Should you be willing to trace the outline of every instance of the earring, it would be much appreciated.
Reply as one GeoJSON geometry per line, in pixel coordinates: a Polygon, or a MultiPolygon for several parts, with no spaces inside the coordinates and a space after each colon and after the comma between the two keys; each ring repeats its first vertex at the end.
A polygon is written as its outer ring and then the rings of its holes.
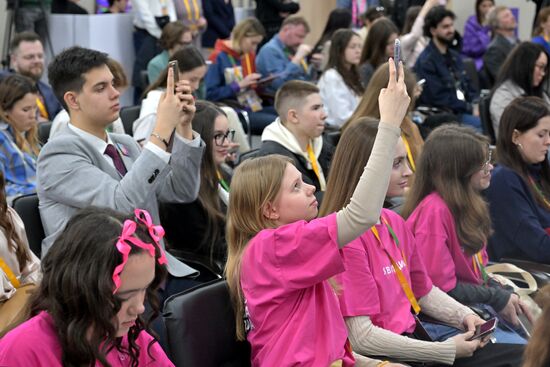
{"type": "Polygon", "coordinates": [[[523,150],[523,147],[521,143],[517,143],[516,145],[518,148],[523,150]]]}

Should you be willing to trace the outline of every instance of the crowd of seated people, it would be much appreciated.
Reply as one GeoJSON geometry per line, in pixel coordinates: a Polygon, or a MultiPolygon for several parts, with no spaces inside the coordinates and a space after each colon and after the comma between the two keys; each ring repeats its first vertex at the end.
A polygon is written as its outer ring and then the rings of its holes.
{"type": "Polygon", "coordinates": [[[232,0],[204,1],[134,1],[136,63],[130,83],[121,65],[104,53],[75,45],[61,52],[48,64],[46,84],[43,40],[34,32],[17,33],[10,44],[10,67],[0,77],[0,366],[112,365],[178,366],[172,344],[165,341],[163,306],[181,294],[193,294],[220,277],[227,285],[234,337],[227,342],[247,341],[251,366],[397,367],[425,365],[545,367],[550,361],[547,339],[548,302],[543,299],[540,318],[518,293],[487,270],[490,261],[525,261],[550,266],[550,119],[548,31],[549,7],[538,12],[532,41],[517,39],[518,22],[511,9],[491,0],[477,0],[461,37],[455,28],[456,15],[439,0],[427,0],[403,13],[404,27],[375,0],[352,0],[327,16],[325,31],[313,48],[305,41],[312,28],[294,0],[257,1],[257,16],[235,22],[232,0]],[[16,212],[18,199],[26,195],[35,198],[43,236],[41,254],[32,253],[27,236],[38,230],[16,212]],[[127,121],[119,97],[131,83],[134,87],[136,116],[127,121]],[[490,334],[475,337],[480,326],[493,317],[499,321],[490,334]],[[401,40],[400,59],[393,53],[401,40]],[[487,111],[479,112],[480,95],[487,111]],[[473,81],[481,78],[483,93],[473,81]]]}

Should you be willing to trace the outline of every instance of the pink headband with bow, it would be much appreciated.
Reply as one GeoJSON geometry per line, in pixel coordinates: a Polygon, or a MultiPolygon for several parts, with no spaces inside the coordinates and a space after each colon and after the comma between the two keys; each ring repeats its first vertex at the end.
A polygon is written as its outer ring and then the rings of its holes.
{"type": "MultiPolygon", "coordinates": [[[[117,240],[116,247],[123,257],[122,262],[114,270],[112,278],[115,286],[113,293],[114,295],[120,287],[121,284],[120,275],[127,262],[131,248],[131,244],[145,250],[153,257],[155,257],[155,246],[150,243],[146,243],[134,236],[137,226],[137,222],[130,220],[126,220],[123,225],[122,233],[117,240]]],[[[140,209],[135,209],[134,213],[137,220],[142,223],[145,224],[148,229],[149,233],[160,253],[158,260],[159,265],[168,263],[167,262],[165,254],[159,243],[160,239],[164,236],[164,229],[159,225],[153,225],[151,217],[147,211],[140,209]]]]}

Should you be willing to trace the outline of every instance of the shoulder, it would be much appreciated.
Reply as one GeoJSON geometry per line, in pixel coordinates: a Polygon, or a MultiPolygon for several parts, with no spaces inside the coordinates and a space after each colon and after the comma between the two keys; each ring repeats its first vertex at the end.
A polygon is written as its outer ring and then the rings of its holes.
{"type": "Polygon", "coordinates": [[[505,187],[514,184],[523,183],[524,181],[520,174],[508,167],[503,165],[498,165],[492,173],[491,184],[489,187],[490,188],[497,185],[501,185],[505,187]]]}
{"type": "Polygon", "coordinates": [[[281,144],[275,141],[271,140],[264,140],[266,141],[262,141],[262,143],[257,155],[259,156],[263,156],[273,154],[279,154],[287,156],[292,157],[294,158],[294,154],[286,148],[281,144]]]}
{"type": "Polygon", "coordinates": [[[419,204],[417,208],[421,212],[423,217],[428,217],[432,218],[435,217],[439,217],[443,214],[450,214],[450,210],[445,202],[438,193],[434,192],[426,196],[419,204]]]}

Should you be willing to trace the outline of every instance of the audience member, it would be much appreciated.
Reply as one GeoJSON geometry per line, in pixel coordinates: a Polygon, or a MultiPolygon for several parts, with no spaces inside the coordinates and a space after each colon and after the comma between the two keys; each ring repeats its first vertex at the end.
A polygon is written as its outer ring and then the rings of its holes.
{"type": "Polygon", "coordinates": [[[105,10],[104,14],[114,14],[125,13],[128,5],[128,0],[108,0],[108,3],[109,7],[105,10]]]}
{"type": "MultiPolygon", "coordinates": [[[[468,341],[476,326],[485,322],[471,310],[455,301],[432,284],[419,253],[414,237],[400,216],[387,209],[382,209],[378,223],[365,231],[355,240],[341,250],[346,271],[337,275],[335,281],[342,287],[339,296],[341,309],[348,328],[350,341],[355,352],[364,355],[382,356],[409,362],[432,362],[462,366],[480,365],[488,356],[495,357],[489,350],[481,349],[468,359],[482,345],[479,340],[468,341]],[[416,340],[412,334],[416,326],[415,317],[411,311],[411,305],[415,313],[422,311],[436,320],[453,325],[455,333],[462,333],[452,338],[433,338],[437,343],[424,340],[416,340]]],[[[353,194],[355,184],[359,181],[363,167],[370,158],[379,121],[368,118],[363,118],[345,131],[336,150],[324,200],[319,215],[325,216],[349,204],[353,194]]],[[[386,198],[397,193],[402,196],[404,191],[402,174],[408,169],[403,142],[399,141],[393,155],[394,164],[387,189],[386,198]]],[[[493,362],[492,366],[502,366],[503,359],[493,362]]],[[[515,349],[516,360],[520,359],[521,350],[515,349]]],[[[439,328],[434,324],[423,323],[427,327],[439,328]]],[[[514,355],[509,350],[506,359],[514,355]]]]}
{"type": "Polygon", "coordinates": [[[267,125],[271,123],[277,116],[273,107],[264,104],[258,93],[257,83],[261,76],[256,71],[255,55],[257,46],[265,35],[264,29],[259,21],[254,18],[247,18],[239,23],[233,30],[231,38],[227,40],[217,40],[215,50],[209,57],[213,63],[209,68],[205,78],[207,99],[212,101],[223,102],[233,107],[246,110],[249,116],[252,132],[259,135],[267,125]]]}
{"type": "MultiPolygon", "coordinates": [[[[398,28],[398,29],[402,29],[404,25],[406,17],[406,13],[408,9],[414,6],[420,6],[424,5],[427,0],[402,0],[394,2],[393,7],[390,14],[388,14],[394,23],[398,28]]],[[[440,0],[439,5],[445,6],[448,0],[440,0]]]]}
{"type": "Polygon", "coordinates": [[[430,9],[440,4],[439,0],[427,0],[422,7],[420,6],[414,6],[409,8],[406,13],[405,22],[401,34],[399,38],[401,43],[401,56],[407,67],[411,69],[413,68],[419,55],[420,55],[427,45],[429,41],[429,37],[423,35],[424,19],[430,9]]]}
{"type": "Polygon", "coordinates": [[[357,32],[361,38],[363,43],[366,39],[368,35],[368,32],[373,23],[378,19],[386,16],[385,8],[380,6],[376,6],[368,8],[366,12],[360,15],[363,25],[357,32]]]}
{"type": "MultiPolygon", "coordinates": [[[[145,97],[142,101],[139,117],[133,124],[133,136],[136,141],[141,144],[145,144],[150,138],[157,120],[157,110],[162,97],[166,91],[168,68],[165,67],[159,76],[147,89],[144,93],[145,97]]],[[[200,51],[191,45],[175,52],[169,60],[178,61],[179,77],[179,81],[188,81],[191,93],[195,93],[198,89],[202,80],[206,73],[207,67],[204,59],[200,51]]]]}
{"type": "MultiPolygon", "coordinates": [[[[312,74],[315,68],[307,64],[307,57],[312,51],[311,47],[303,42],[310,29],[308,24],[304,18],[296,16],[291,16],[284,21],[279,32],[268,42],[261,48],[256,61],[258,72],[265,77],[270,75],[277,76],[266,88],[266,91],[273,94],[287,81],[296,79],[301,80],[312,80],[312,74]]],[[[315,54],[310,57],[313,64],[322,62],[320,55],[315,54]]]]}
{"type": "Polygon", "coordinates": [[[545,48],[547,54],[550,54],[550,20],[550,6],[546,6],[540,10],[537,16],[536,25],[533,31],[533,37],[532,42],[540,44],[545,48]]]}
{"type": "MultiPolygon", "coordinates": [[[[411,98],[408,111],[401,125],[401,135],[406,151],[408,163],[413,172],[416,170],[416,162],[420,154],[423,144],[423,140],[417,125],[411,119],[411,113],[414,108],[420,90],[416,83],[416,78],[414,73],[405,69],[405,84],[407,89],[407,93],[411,98]]],[[[373,75],[359,104],[347,122],[342,128],[343,131],[362,117],[367,117],[380,118],[378,96],[389,80],[389,72],[387,62],[380,66],[373,75]]]]}
{"type": "Polygon", "coordinates": [[[119,366],[126,365],[141,366],[152,365],[165,367],[174,366],[150,332],[149,326],[151,319],[159,314],[159,303],[156,297],[156,290],[161,286],[166,274],[166,258],[159,242],[163,232],[162,227],[154,225],[148,212],[136,208],[135,215],[124,215],[107,208],[91,208],[79,210],[69,221],[65,229],[42,262],[43,278],[36,295],[32,299],[30,319],[13,330],[0,340],[0,364],[8,366],[57,366],[66,365],[79,366],[104,365],[119,366]],[[142,318],[145,298],[151,306],[152,312],[149,321],[142,318]]]}
{"type": "Polygon", "coordinates": [[[193,129],[200,134],[205,143],[205,153],[201,162],[200,177],[200,188],[198,198],[194,202],[186,204],[172,203],[161,204],[160,212],[161,216],[161,222],[166,231],[166,239],[169,249],[177,250],[176,254],[187,254],[198,255],[206,261],[214,268],[223,269],[227,255],[227,247],[224,234],[225,220],[225,214],[229,198],[230,173],[223,168],[235,131],[230,129],[228,119],[224,112],[218,107],[208,101],[196,101],[196,110],[192,123],[193,129]]]}
{"type": "Polygon", "coordinates": [[[522,42],[508,55],[501,68],[492,95],[490,105],[491,120],[494,130],[496,136],[498,136],[500,120],[504,109],[516,98],[522,96],[534,96],[542,98],[550,108],[550,100],[544,88],[548,79],[549,69],[548,65],[549,55],[541,45],[528,42],[522,42]]]}
{"type": "Polygon", "coordinates": [[[466,22],[464,28],[462,54],[473,59],[475,62],[477,71],[481,70],[483,63],[483,57],[488,47],[491,40],[491,30],[487,23],[487,14],[495,4],[494,5],[494,0],[476,0],[475,7],[475,14],[469,17],[466,22]]]}
{"type": "Polygon", "coordinates": [[[544,288],[540,289],[537,295],[537,302],[542,305],[543,312],[534,327],[531,338],[525,350],[523,361],[524,359],[523,367],[544,367],[549,365],[550,361],[550,350],[548,347],[548,341],[550,336],[548,333],[550,322],[550,286],[547,284],[544,288]]]}
{"type": "Polygon", "coordinates": [[[337,0],[336,2],[337,8],[344,9],[348,10],[352,15],[352,27],[357,28],[366,23],[363,22],[362,16],[372,9],[376,9],[381,12],[384,12],[384,7],[379,6],[380,0],[337,0]]]}
{"type": "MultiPolygon", "coordinates": [[[[500,322],[495,332],[497,343],[526,344],[525,340],[509,328],[519,327],[518,315],[525,314],[531,319],[531,315],[517,295],[490,277],[485,270],[488,260],[486,244],[491,232],[491,220],[488,206],[480,192],[490,186],[492,166],[488,139],[470,128],[453,125],[443,125],[432,132],[428,138],[418,164],[414,182],[408,194],[403,213],[409,229],[415,237],[418,244],[418,251],[425,263],[427,271],[434,285],[461,303],[467,305],[474,305],[487,311],[492,316],[498,316],[500,322]]],[[[439,333],[446,334],[447,330],[440,328],[439,333]]],[[[517,355],[518,360],[522,357],[517,355]]]]}
{"type": "Polygon", "coordinates": [[[389,57],[393,57],[394,49],[394,43],[398,36],[398,29],[389,18],[380,18],[373,24],[363,46],[360,61],[360,66],[359,70],[361,81],[366,88],[375,70],[381,65],[388,60],[389,57]]]}
{"type": "Polygon", "coordinates": [[[1,170],[6,181],[6,195],[10,202],[17,196],[34,193],[36,189],[36,159],[40,150],[37,133],[37,106],[36,102],[38,91],[33,81],[24,76],[15,74],[7,77],[0,82],[0,162],[1,170]]]}
{"type": "Polygon", "coordinates": [[[231,0],[209,0],[203,2],[203,6],[204,16],[208,24],[206,29],[202,36],[202,46],[205,47],[210,48],[214,47],[216,40],[221,39],[228,39],[235,25],[235,18],[233,5],[231,0]]]}
{"type": "Polygon", "coordinates": [[[326,187],[326,179],[333,153],[334,147],[324,140],[322,134],[325,128],[325,121],[327,117],[319,91],[318,87],[308,82],[300,81],[288,81],[278,91],[275,98],[275,107],[279,116],[273,123],[266,127],[262,136],[262,143],[257,155],[260,156],[278,154],[291,158],[292,163],[302,175],[302,179],[306,184],[315,186],[317,200],[320,202],[326,187]]]}
{"type": "Polygon", "coordinates": [[[351,29],[351,14],[348,10],[336,8],[330,13],[321,36],[313,48],[312,53],[323,53],[323,62],[321,65],[321,69],[324,70],[329,57],[331,40],[332,37],[335,32],[340,29],[351,29]]]}
{"type": "Polygon", "coordinates": [[[457,116],[458,121],[472,126],[480,130],[481,124],[479,117],[479,112],[476,105],[478,96],[465,72],[460,55],[449,47],[454,38],[454,24],[455,14],[451,11],[442,6],[436,6],[429,11],[425,18],[424,35],[430,38],[430,42],[426,48],[419,56],[415,65],[415,71],[419,79],[425,79],[426,83],[419,100],[420,105],[435,107],[451,112],[457,116]]]}
{"type": "Polygon", "coordinates": [[[23,222],[15,210],[8,206],[5,190],[4,175],[0,172],[0,264],[0,306],[0,339],[8,331],[26,319],[26,310],[9,304],[17,299],[17,304],[22,305],[25,298],[28,298],[27,291],[33,289],[41,280],[40,261],[34,253],[30,250],[23,222]]]}
{"type": "Polygon", "coordinates": [[[497,143],[497,166],[493,173],[491,185],[485,192],[489,205],[494,233],[489,239],[488,250],[490,258],[495,261],[505,258],[525,259],[536,262],[550,264],[550,201],[550,169],[547,152],[550,145],[550,112],[547,104],[538,97],[518,97],[503,112],[500,122],[497,143]]]}
{"type": "MultiPolygon", "coordinates": [[[[251,345],[253,366],[305,365],[318,366],[350,366],[355,365],[347,338],[347,333],[336,298],[328,280],[345,269],[339,250],[377,222],[387,187],[393,154],[399,135],[399,127],[409,102],[404,86],[402,69],[397,83],[394,65],[388,87],[381,93],[380,100],[382,121],[370,161],[364,171],[349,205],[326,217],[317,218],[317,201],[314,196],[315,187],[302,181],[302,175],[287,158],[276,156],[254,158],[246,161],[237,168],[233,177],[228,214],[227,238],[229,255],[226,269],[227,279],[234,306],[238,339],[247,338],[251,345]]],[[[358,366],[364,358],[358,357],[358,366]]]]}
{"type": "Polygon", "coordinates": [[[255,16],[265,28],[266,33],[265,40],[269,40],[278,33],[284,20],[291,15],[296,13],[300,10],[300,6],[297,1],[289,0],[256,0],[255,16]]]}
{"type": "Polygon", "coordinates": [[[364,88],[360,81],[358,67],[361,55],[361,51],[362,43],[360,38],[354,31],[347,29],[341,29],[335,32],[331,40],[330,52],[327,65],[318,83],[319,92],[327,114],[326,122],[330,127],[338,129],[352,114],[359,102],[360,98],[364,91],[364,88]]]}
{"type": "Polygon", "coordinates": [[[201,34],[207,29],[207,22],[203,14],[202,0],[183,0],[174,2],[177,18],[179,21],[183,22],[186,27],[192,31],[193,43],[197,48],[201,49],[201,34]]]}
{"type": "MultiPolygon", "coordinates": [[[[11,71],[28,77],[34,80],[38,89],[37,102],[39,110],[39,121],[52,120],[62,108],[60,103],[55,96],[50,86],[40,80],[43,74],[45,65],[43,45],[38,35],[31,32],[24,32],[15,35],[10,44],[10,65],[11,71]]],[[[0,72],[0,78],[8,74],[0,72]]]]}
{"type": "Polygon", "coordinates": [[[163,50],[163,51],[150,60],[147,66],[147,73],[149,84],[154,83],[162,72],[168,65],[169,59],[173,56],[175,52],[182,48],[191,44],[193,39],[191,30],[185,26],[182,22],[177,21],[175,22],[170,22],[163,28],[159,42],[160,46],[163,50]]]}
{"type": "Polygon", "coordinates": [[[508,55],[519,41],[516,35],[516,31],[517,25],[515,17],[509,8],[505,6],[496,6],[487,15],[487,23],[491,30],[492,35],[492,39],[483,57],[483,67],[492,85],[495,81],[502,64],[508,55]]]}
{"type": "MultiPolygon", "coordinates": [[[[128,135],[106,133],[105,128],[119,116],[119,92],[113,87],[113,77],[107,65],[107,54],[75,46],[59,53],[49,66],[50,81],[56,94],[66,107],[71,118],[71,124],[42,148],[38,161],[38,176],[37,191],[40,203],[39,207],[46,237],[42,244],[42,255],[46,253],[69,219],[80,208],[95,205],[128,211],[138,208],[148,209],[155,221],[159,220],[157,199],[169,202],[189,202],[196,199],[199,187],[199,168],[204,146],[199,136],[191,130],[191,122],[194,112],[194,100],[187,82],[174,83],[172,69],[167,74],[167,90],[159,103],[157,119],[151,140],[142,148],[128,135]]],[[[196,272],[167,253],[169,277],[164,289],[166,296],[188,287],[193,283],[183,278],[196,272]]]]}

